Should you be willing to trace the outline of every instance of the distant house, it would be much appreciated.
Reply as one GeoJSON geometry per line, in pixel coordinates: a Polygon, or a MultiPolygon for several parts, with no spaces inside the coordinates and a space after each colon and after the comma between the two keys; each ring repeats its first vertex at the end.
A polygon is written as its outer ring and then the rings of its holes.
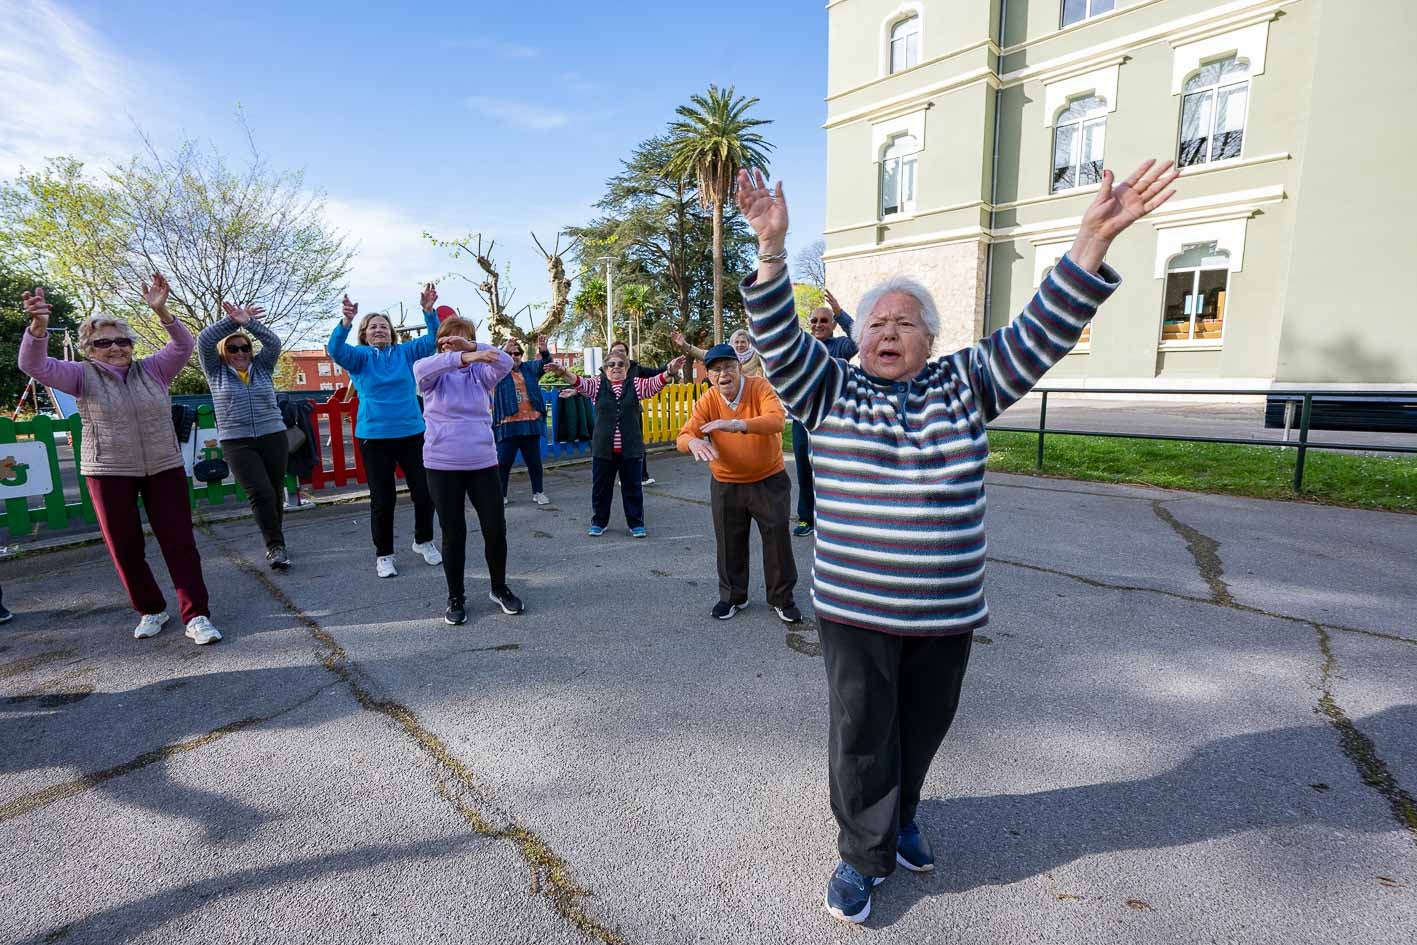
{"type": "Polygon", "coordinates": [[[292,391],[333,392],[348,386],[349,380],[347,373],[338,365],[333,362],[325,350],[322,348],[293,351],[289,356],[295,367],[295,380],[286,388],[292,391]]]}

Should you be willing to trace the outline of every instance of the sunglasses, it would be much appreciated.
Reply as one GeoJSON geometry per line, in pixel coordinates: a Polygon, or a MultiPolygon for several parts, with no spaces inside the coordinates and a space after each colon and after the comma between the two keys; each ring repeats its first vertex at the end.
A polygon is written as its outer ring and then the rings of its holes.
{"type": "Polygon", "coordinates": [[[94,339],[91,343],[92,347],[105,350],[115,345],[121,348],[129,348],[133,347],[133,339],[125,337],[109,338],[94,339]]]}
{"type": "Polygon", "coordinates": [[[606,362],[606,368],[628,368],[628,363],[623,361],[610,361],[606,362]]]}
{"type": "Polygon", "coordinates": [[[253,347],[248,344],[244,345],[228,345],[225,351],[229,354],[249,353],[253,351],[253,347]]]}

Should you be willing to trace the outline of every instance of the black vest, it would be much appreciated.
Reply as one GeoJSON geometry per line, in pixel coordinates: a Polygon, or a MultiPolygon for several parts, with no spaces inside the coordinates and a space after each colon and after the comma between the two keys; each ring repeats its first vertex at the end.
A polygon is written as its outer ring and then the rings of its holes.
{"type": "Polygon", "coordinates": [[[617,399],[610,381],[602,375],[595,403],[595,420],[592,441],[592,456],[596,458],[613,459],[614,430],[619,425],[622,442],[622,455],[627,458],[641,458],[645,455],[641,422],[641,408],[633,380],[627,378],[622,388],[622,396],[617,399]]]}

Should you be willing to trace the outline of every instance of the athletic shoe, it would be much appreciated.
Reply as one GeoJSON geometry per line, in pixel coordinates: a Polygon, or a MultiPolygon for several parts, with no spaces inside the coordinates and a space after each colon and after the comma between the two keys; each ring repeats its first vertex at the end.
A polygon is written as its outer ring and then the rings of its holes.
{"type": "Polygon", "coordinates": [[[286,548],[280,544],[267,550],[266,557],[271,570],[285,571],[289,569],[291,563],[286,548]]]}
{"type": "Polygon", "coordinates": [[[550,504],[551,500],[543,492],[533,493],[533,500],[535,504],[542,506],[550,504]]]}
{"type": "Polygon", "coordinates": [[[425,561],[430,566],[439,566],[442,562],[442,556],[438,548],[431,542],[415,543],[412,546],[412,550],[421,555],[425,561]]]}
{"type": "Polygon", "coordinates": [[[793,528],[792,533],[794,537],[804,537],[811,536],[814,532],[814,525],[810,522],[803,520],[799,520],[798,524],[793,528]]]}
{"type": "Polygon", "coordinates": [[[739,611],[747,607],[747,602],[732,603],[720,601],[712,608],[711,616],[721,620],[726,620],[732,617],[739,611]]]}
{"type": "Polygon", "coordinates": [[[848,923],[859,924],[865,921],[870,913],[872,888],[883,881],[885,877],[866,878],[844,861],[839,863],[828,884],[825,895],[825,907],[833,917],[848,923]]]}
{"type": "Polygon", "coordinates": [[[790,604],[785,607],[774,607],[775,610],[781,621],[788,624],[800,624],[804,621],[802,615],[796,604],[790,604]]]}
{"type": "Polygon", "coordinates": [[[504,496],[503,501],[504,507],[509,505],[511,500],[508,496],[504,496]]]}
{"type": "Polygon", "coordinates": [[[599,537],[605,534],[605,526],[595,525],[591,525],[588,530],[588,535],[591,537],[599,537]]]}
{"type": "Polygon", "coordinates": [[[385,556],[381,556],[376,559],[376,572],[378,577],[384,578],[396,577],[398,573],[395,566],[395,558],[392,554],[385,556]]]}
{"type": "Polygon", "coordinates": [[[465,623],[467,619],[464,596],[450,596],[448,606],[444,616],[445,622],[450,625],[460,625],[465,623]]]}
{"type": "Polygon", "coordinates": [[[918,825],[913,820],[899,831],[896,859],[900,865],[914,872],[929,872],[935,870],[935,861],[930,845],[919,829],[918,825]]]}
{"type": "Polygon", "coordinates": [[[524,609],[523,602],[508,588],[504,587],[499,591],[489,591],[489,599],[500,606],[504,613],[508,615],[520,614],[524,609]]]}
{"type": "Polygon", "coordinates": [[[165,612],[157,614],[143,615],[138,625],[134,630],[133,634],[136,639],[145,639],[157,635],[169,619],[169,615],[165,612]]]}
{"type": "Polygon", "coordinates": [[[656,484],[656,479],[653,477],[642,479],[642,486],[647,486],[656,484]]]}
{"type": "Polygon", "coordinates": [[[642,526],[638,527],[634,527],[630,529],[630,534],[636,538],[643,538],[647,537],[647,529],[642,526]]]}
{"type": "Polygon", "coordinates": [[[199,645],[204,645],[218,641],[223,638],[207,616],[197,616],[187,623],[185,635],[199,645]]]}
{"type": "Polygon", "coordinates": [[[8,623],[12,620],[14,615],[0,603],[0,624],[8,623]]]}

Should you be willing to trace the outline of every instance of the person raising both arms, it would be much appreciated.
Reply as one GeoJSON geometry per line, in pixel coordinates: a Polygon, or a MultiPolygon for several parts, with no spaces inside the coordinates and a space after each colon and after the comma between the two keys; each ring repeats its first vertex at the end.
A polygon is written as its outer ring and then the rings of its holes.
{"type": "MultiPolygon", "coordinates": [[[[728,343],[733,349],[739,360],[742,374],[746,376],[764,376],[763,362],[759,354],[753,347],[749,332],[745,329],[738,329],[731,334],[728,343]]],[[[671,332],[670,338],[676,346],[688,356],[703,361],[706,351],[689,343],[681,331],[676,330],[671,332]]]]}
{"type": "Polygon", "coordinates": [[[1019,316],[970,347],[930,360],[941,322],[931,294],[917,280],[894,275],[864,295],[852,333],[861,353],[859,368],[832,357],[821,340],[800,331],[787,269],[788,208],[780,181],[772,192],[762,174],[739,173],[735,199],[758,240],[759,267],[740,287],[769,381],[812,436],[818,507],[812,593],[828,682],[830,803],[838,828],[839,862],[827,883],[824,905],[833,917],[856,924],[869,917],[873,890],[899,865],[918,873],[934,869],[934,853],[915,818],[925,777],[956,713],[974,632],[990,619],[984,596],[986,423],[1027,393],[1076,343],[1098,308],[1120,284],[1120,276],[1102,261],[1114,238],[1170,198],[1177,171],[1170,164],[1147,161],[1120,185],[1106,169],[1096,196],[1081,218],[1075,241],[1019,316]]]}
{"type": "Polygon", "coordinates": [[[171,337],[165,346],[150,357],[134,359],[134,335],[126,321],[109,315],[90,316],[78,326],[78,343],[87,360],[80,362],[60,361],[47,355],[47,327],[50,311],[42,287],[22,294],[22,304],[31,321],[19,348],[19,367],[40,383],[75,396],[81,420],[80,465],[106,546],[131,604],[141,618],[132,635],[139,640],[157,635],[168,620],[166,601],[145,558],[141,502],[176,590],[186,636],[198,644],[211,644],[222,637],[211,621],[207,590],[193,529],[187,477],[172,421],[169,385],[190,358],[195,342],[187,328],[167,310],[170,288],[162,275],[154,272],[151,284],[142,284],[142,296],[171,337]]]}
{"type": "Polygon", "coordinates": [[[397,575],[394,547],[394,513],[396,505],[396,468],[401,468],[415,509],[414,550],[431,566],[442,564],[442,557],[433,541],[434,504],[428,490],[423,458],[425,421],[419,407],[412,366],[415,361],[433,354],[439,320],[435,308],[438,293],[431,283],[425,286],[420,299],[426,330],[422,337],[398,343],[391,321],[385,313],[367,313],[359,323],[356,346],[346,342],[359,308],[347,295],[343,299],[341,320],[334,328],[326,349],[332,360],[347,371],[359,400],[355,429],[356,442],[362,453],[370,492],[370,526],[376,557],[376,574],[383,579],[397,575]]]}
{"type": "MultiPolygon", "coordinates": [[[[619,354],[629,360],[629,368],[626,377],[631,380],[642,377],[649,378],[664,372],[665,368],[643,365],[631,357],[628,344],[622,340],[617,340],[610,345],[609,355],[619,354]]],[[[647,454],[642,463],[642,485],[654,485],[656,481],[649,471],[647,454]]]]}

